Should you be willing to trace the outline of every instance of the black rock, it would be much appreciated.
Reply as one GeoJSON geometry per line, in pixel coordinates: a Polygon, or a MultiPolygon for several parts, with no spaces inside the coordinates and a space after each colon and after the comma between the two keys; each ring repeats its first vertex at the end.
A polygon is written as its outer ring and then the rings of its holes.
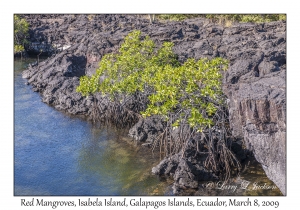
{"type": "MultiPolygon", "coordinates": [[[[197,18],[180,22],[172,22],[149,24],[149,21],[136,15],[77,15],[47,14],[35,15],[22,15],[30,24],[30,38],[31,44],[28,48],[27,52],[39,54],[42,49],[43,53],[54,55],[38,65],[31,65],[28,70],[23,72],[23,76],[33,86],[33,90],[41,93],[44,102],[52,105],[61,110],[74,114],[82,114],[88,116],[92,114],[102,117],[107,117],[107,108],[115,105],[110,103],[105,97],[99,96],[92,100],[87,100],[76,93],[80,75],[92,75],[98,67],[98,63],[106,53],[117,52],[124,37],[133,30],[138,29],[142,31],[143,36],[148,35],[159,45],[166,41],[174,41],[174,50],[180,62],[184,62],[187,58],[212,58],[220,56],[229,60],[230,64],[228,71],[224,74],[223,89],[228,98],[230,125],[234,136],[244,139],[246,147],[253,152],[257,160],[262,164],[267,175],[281,190],[285,195],[286,155],[285,149],[286,141],[285,137],[286,131],[286,22],[282,21],[260,24],[248,23],[238,24],[228,27],[214,24],[203,18],[197,18]]],[[[130,134],[140,141],[152,142],[163,130],[164,124],[160,121],[153,118],[138,122],[138,118],[134,115],[130,122],[138,124],[130,130],[130,134]]],[[[180,183],[194,188],[195,182],[186,180],[186,175],[182,175],[180,183]]],[[[134,109],[134,100],[126,109],[134,109]]],[[[110,115],[111,118],[123,117],[110,115]]],[[[167,171],[173,171],[172,165],[167,171]]],[[[120,113],[126,113],[122,109],[120,113]]],[[[133,111],[138,112],[139,108],[133,111]]]]}

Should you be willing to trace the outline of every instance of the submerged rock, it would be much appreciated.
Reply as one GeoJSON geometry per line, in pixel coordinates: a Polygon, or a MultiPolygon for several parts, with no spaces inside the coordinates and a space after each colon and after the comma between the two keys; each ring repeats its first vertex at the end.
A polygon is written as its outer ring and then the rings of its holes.
{"type": "Polygon", "coordinates": [[[220,179],[217,175],[211,171],[206,169],[204,166],[204,161],[207,156],[201,156],[198,154],[196,155],[194,150],[187,149],[184,155],[182,155],[182,152],[168,157],[163,160],[156,166],[152,168],[152,173],[161,176],[168,176],[174,178],[173,191],[174,195],[180,194],[181,190],[190,188],[191,189],[198,189],[199,185],[199,182],[204,181],[214,181],[220,179]]]}
{"type": "MultiPolygon", "coordinates": [[[[159,45],[166,41],[171,41],[175,44],[174,49],[180,62],[184,62],[188,58],[212,58],[220,56],[229,60],[230,64],[228,71],[224,73],[223,89],[228,98],[230,125],[235,137],[244,139],[246,147],[253,152],[257,160],[262,164],[267,175],[280,189],[285,195],[286,154],[285,150],[286,140],[286,81],[286,23],[283,21],[255,24],[250,23],[236,24],[231,27],[225,27],[211,23],[207,19],[197,18],[180,22],[158,22],[150,25],[148,20],[135,15],[53,15],[45,14],[41,15],[23,15],[30,24],[30,37],[32,45],[29,51],[37,53],[44,52],[53,56],[23,72],[23,76],[33,86],[33,90],[41,93],[44,102],[71,114],[79,114],[89,116],[92,112],[105,118],[107,107],[112,106],[106,98],[98,95],[91,99],[83,97],[75,91],[79,83],[79,77],[83,75],[90,75],[94,73],[102,56],[108,53],[117,51],[125,36],[133,30],[141,30],[143,35],[148,35],[159,45]]],[[[151,142],[163,129],[163,124],[153,118],[138,122],[138,117],[133,117],[131,121],[139,123],[129,131],[137,140],[151,142]]],[[[188,170],[194,171],[188,162],[182,162],[180,166],[187,169],[185,173],[175,173],[176,183],[180,182],[182,186],[195,187],[192,176],[188,170]],[[188,176],[190,181],[186,181],[188,176]]],[[[137,110],[133,101],[126,109],[137,110]]],[[[167,171],[173,171],[173,165],[167,171]]]]}

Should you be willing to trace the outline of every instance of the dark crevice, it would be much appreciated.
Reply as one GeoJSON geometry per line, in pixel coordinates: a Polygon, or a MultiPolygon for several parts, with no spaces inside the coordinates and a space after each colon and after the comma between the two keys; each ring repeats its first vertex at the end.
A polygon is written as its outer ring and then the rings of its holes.
{"type": "Polygon", "coordinates": [[[239,78],[240,77],[235,76],[230,80],[231,82],[231,84],[236,84],[238,82],[239,78]]]}
{"type": "Polygon", "coordinates": [[[254,75],[255,77],[259,77],[260,75],[258,67],[258,66],[257,64],[254,68],[254,75]]]}

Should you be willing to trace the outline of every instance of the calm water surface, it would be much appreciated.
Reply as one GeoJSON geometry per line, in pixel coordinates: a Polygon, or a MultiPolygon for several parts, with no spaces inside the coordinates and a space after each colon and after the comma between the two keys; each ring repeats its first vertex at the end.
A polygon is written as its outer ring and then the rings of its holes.
{"type": "MultiPolygon", "coordinates": [[[[71,118],[43,103],[39,94],[32,91],[30,86],[25,85],[26,80],[21,78],[21,74],[28,64],[37,60],[29,59],[25,61],[15,60],[14,79],[14,195],[21,195],[136,195],[171,195],[170,183],[160,180],[155,176],[151,174],[151,168],[160,162],[158,158],[152,157],[151,152],[142,152],[140,148],[133,145],[132,141],[126,137],[126,132],[109,128],[97,128],[85,121],[77,118],[71,118]]],[[[252,184],[257,183],[261,185],[275,185],[266,176],[260,165],[254,162],[248,168],[245,173],[241,173],[241,178],[248,181],[252,184]]],[[[200,195],[282,195],[279,190],[237,190],[233,192],[212,189],[209,193],[200,193],[200,195]]],[[[233,182],[228,185],[238,185],[233,182]]]]}
{"type": "Polygon", "coordinates": [[[25,61],[15,60],[14,89],[14,195],[154,195],[158,194],[161,195],[168,194],[165,190],[167,186],[166,182],[161,182],[157,177],[151,174],[151,168],[160,161],[149,155],[142,154],[128,139],[124,138],[125,134],[118,130],[108,129],[100,129],[93,126],[87,122],[76,118],[71,118],[43,103],[39,94],[32,91],[30,86],[25,85],[26,80],[21,78],[21,72],[30,62],[34,62],[35,60],[30,59],[25,61]]]}

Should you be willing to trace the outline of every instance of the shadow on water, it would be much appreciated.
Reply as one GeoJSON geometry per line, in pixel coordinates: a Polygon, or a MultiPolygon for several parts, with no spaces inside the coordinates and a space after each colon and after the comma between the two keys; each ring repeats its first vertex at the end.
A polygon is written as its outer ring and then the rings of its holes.
{"type": "MultiPolygon", "coordinates": [[[[31,90],[31,86],[25,85],[26,80],[21,78],[21,74],[28,64],[36,61],[35,57],[24,60],[15,59],[14,68],[14,174],[14,195],[21,195],[109,195],[172,195],[170,187],[170,180],[162,181],[151,173],[151,168],[159,163],[159,158],[144,147],[136,147],[135,143],[128,137],[126,131],[106,127],[98,128],[87,122],[78,118],[70,117],[41,102],[39,94],[31,90]]],[[[282,195],[278,189],[267,190],[261,189],[252,190],[255,182],[257,186],[274,185],[266,176],[260,164],[250,159],[251,163],[246,171],[238,178],[233,180],[226,186],[221,183],[203,183],[203,187],[195,193],[187,191],[182,195],[282,195]],[[245,180],[249,183],[246,190],[240,187],[245,180]],[[236,190],[232,189],[237,186],[236,190]]]]}
{"type": "Polygon", "coordinates": [[[282,194],[278,187],[270,180],[269,180],[264,171],[261,165],[256,161],[254,157],[248,157],[244,164],[244,168],[246,166],[239,176],[231,179],[226,183],[222,181],[208,182],[202,182],[199,189],[196,193],[192,192],[193,195],[212,196],[282,196],[282,194]]]}
{"type": "Polygon", "coordinates": [[[15,61],[14,83],[15,92],[14,99],[14,194],[17,195],[166,195],[165,190],[167,186],[167,182],[161,182],[158,177],[151,174],[151,169],[160,159],[151,157],[151,152],[147,152],[150,156],[146,155],[135,146],[132,143],[131,139],[126,138],[126,133],[120,130],[116,130],[107,128],[97,128],[85,121],[75,118],[69,117],[47,105],[41,102],[39,94],[32,91],[30,86],[25,85],[26,80],[22,79],[21,74],[22,70],[27,67],[28,63],[35,62],[35,59],[28,59],[24,61],[18,60],[15,61]]]}

